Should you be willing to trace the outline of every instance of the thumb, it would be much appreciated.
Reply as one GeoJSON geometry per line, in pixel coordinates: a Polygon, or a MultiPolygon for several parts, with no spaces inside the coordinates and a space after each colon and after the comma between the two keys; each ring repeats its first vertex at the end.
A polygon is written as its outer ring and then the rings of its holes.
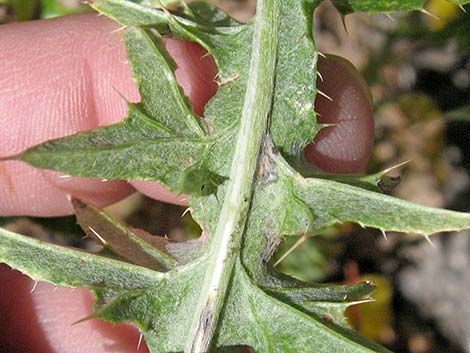
{"type": "MultiPolygon", "coordinates": [[[[121,95],[136,103],[140,98],[137,88],[131,77],[121,34],[116,23],[95,14],[88,14],[33,22],[0,26],[0,114],[0,157],[16,154],[25,149],[48,140],[115,123],[124,118],[128,107],[121,95]]],[[[67,194],[72,194],[100,206],[117,201],[134,190],[126,181],[102,181],[80,178],[61,178],[60,174],[33,168],[19,161],[0,162],[0,215],[13,215],[54,216],[73,213],[67,194]]],[[[204,104],[214,93],[217,87],[213,80],[216,73],[215,65],[210,57],[203,57],[204,51],[195,44],[168,40],[168,49],[179,66],[176,73],[179,82],[192,103],[197,114],[202,114],[204,104]]],[[[137,187],[157,198],[177,203],[177,197],[151,183],[135,183],[137,187]]]]}

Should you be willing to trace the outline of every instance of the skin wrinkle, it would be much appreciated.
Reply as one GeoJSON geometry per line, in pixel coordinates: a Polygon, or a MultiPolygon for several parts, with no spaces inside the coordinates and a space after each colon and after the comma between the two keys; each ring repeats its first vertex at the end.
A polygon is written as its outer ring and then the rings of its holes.
{"type": "Polygon", "coordinates": [[[8,202],[0,202],[0,214],[5,215],[12,215],[16,214],[20,204],[27,204],[28,214],[35,215],[39,211],[47,207],[51,213],[66,207],[69,203],[64,194],[53,187],[47,181],[40,170],[36,169],[28,168],[24,163],[16,161],[7,161],[2,163],[2,176],[0,180],[0,200],[8,200],[8,202]],[[33,185],[25,176],[34,178],[35,182],[33,185]],[[13,179],[13,184],[8,182],[13,179]],[[48,197],[44,197],[40,195],[48,195],[48,197]]]}
{"type": "Polygon", "coordinates": [[[333,103],[338,105],[338,116],[337,118],[338,124],[329,136],[329,139],[323,139],[318,145],[318,150],[339,160],[345,160],[347,161],[352,160],[358,151],[358,144],[353,144],[346,146],[340,143],[344,137],[355,133],[356,120],[359,120],[357,116],[348,113],[353,110],[356,104],[351,100],[349,94],[353,93],[354,89],[347,86],[335,100],[333,103]]]}
{"type": "Polygon", "coordinates": [[[93,128],[96,124],[95,116],[93,113],[93,100],[89,100],[90,94],[89,79],[87,76],[86,63],[83,58],[77,57],[72,59],[73,70],[77,75],[61,75],[58,77],[54,77],[44,82],[44,89],[47,93],[49,102],[43,105],[43,97],[39,96],[34,98],[37,102],[37,106],[41,107],[42,111],[39,116],[49,117],[49,119],[33,119],[32,137],[30,141],[25,141],[23,145],[19,147],[20,151],[24,145],[34,144],[44,139],[44,131],[48,131],[49,135],[54,138],[63,136],[63,131],[66,130],[70,134],[82,129],[93,128]],[[66,81],[65,85],[65,89],[55,92],[53,87],[60,86],[62,81],[66,81]],[[68,116],[73,123],[71,125],[63,116],[68,116]],[[50,89],[50,93],[45,90],[50,89]]]}
{"type": "MultiPolygon", "coordinates": [[[[88,102],[81,102],[82,98],[88,90],[87,84],[88,80],[78,79],[73,75],[61,73],[53,76],[36,71],[32,74],[38,75],[36,83],[32,85],[26,85],[19,90],[8,100],[0,99],[2,110],[7,110],[4,114],[8,128],[3,135],[2,148],[2,155],[4,156],[18,153],[23,150],[25,146],[36,144],[46,140],[44,131],[47,131],[50,138],[63,136],[63,130],[68,130],[71,134],[86,122],[85,128],[92,127],[86,120],[90,116],[88,102]],[[16,116],[28,118],[21,124],[12,124],[8,123],[16,116]],[[66,89],[56,90],[56,86],[62,86],[66,89]],[[78,104],[73,103],[74,98],[78,100],[78,104]],[[63,119],[64,115],[71,119],[63,119]],[[43,117],[35,120],[35,116],[43,117]],[[27,124],[31,124],[31,128],[27,128],[27,124]],[[48,99],[45,105],[43,100],[48,99]],[[7,146],[11,147],[5,151],[7,146]],[[66,81],[64,85],[60,83],[66,81]]],[[[83,78],[83,58],[69,58],[74,73],[83,78]]],[[[16,78],[17,81],[28,82],[27,77],[30,72],[26,72],[20,77],[16,78]]],[[[61,59],[56,65],[59,69],[66,63],[66,59],[61,59]]]]}
{"type": "MultiPolygon", "coordinates": [[[[12,194],[16,193],[16,188],[12,176],[6,169],[6,163],[0,163],[0,180],[4,181],[0,183],[1,184],[6,185],[8,191],[9,190],[12,194]]],[[[1,190],[0,193],[1,195],[1,190]]]]}
{"type": "Polygon", "coordinates": [[[95,118],[89,123],[96,127],[100,126],[99,120],[99,116],[97,108],[97,103],[95,98],[95,94],[96,88],[93,83],[94,79],[90,63],[86,56],[84,58],[84,72],[85,76],[82,81],[87,84],[92,86],[87,89],[85,87],[85,95],[87,98],[87,107],[89,111],[90,116],[95,118]]]}
{"type": "Polygon", "coordinates": [[[126,58],[123,39],[119,33],[114,32],[114,25],[113,28],[109,28],[109,33],[116,39],[113,41],[107,41],[102,45],[97,48],[92,48],[86,43],[82,43],[81,51],[90,67],[90,79],[94,100],[102,104],[95,104],[96,116],[99,118],[96,126],[101,126],[114,124],[123,118],[127,111],[127,102],[136,102],[140,101],[140,95],[136,88],[131,92],[123,90],[121,86],[114,84],[110,87],[106,84],[111,77],[119,75],[120,71],[126,70],[130,72],[129,67],[124,59],[113,60],[116,53],[120,53],[119,57],[126,58]],[[115,104],[117,94],[119,97],[119,104],[115,104]]]}

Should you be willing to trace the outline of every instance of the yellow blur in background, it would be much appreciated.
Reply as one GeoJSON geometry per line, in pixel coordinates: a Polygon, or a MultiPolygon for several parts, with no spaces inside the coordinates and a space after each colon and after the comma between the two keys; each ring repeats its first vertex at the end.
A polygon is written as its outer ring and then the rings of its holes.
{"type": "Polygon", "coordinates": [[[445,0],[429,0],[426,6],[426,10],[438,18],[429,17],[428,21],[429,28],[434,31],[437,31],[441,29],[451,20],[456,16],[459,10],[458,6],[450,3],[445,0]]]}

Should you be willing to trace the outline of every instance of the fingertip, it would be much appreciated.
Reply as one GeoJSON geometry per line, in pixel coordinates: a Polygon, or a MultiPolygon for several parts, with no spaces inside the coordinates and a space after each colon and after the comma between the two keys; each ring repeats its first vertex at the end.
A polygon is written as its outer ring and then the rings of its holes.
{"type": "Polygon", "coordinates": [[[25,276],[5,265],[0,264],[0,334],[0,352],[13,352],[18,353],[37,352],[52,353],[52,349],[42,331],[42,328],[34,314],[33,305],[29,292],[34,284],[25,276]]]}
{"type": "Polygon", "coordinates": [[[116,202],[124,198],[136,190],[126,181],[120,180],[94,179],[78,177],[74,177],[57,172],[48,170],[42,170],[41,173],[51,185],[64,193],[69,201],[70,196],[76,197],[89,202],[100,208],[116,202]]]}
{"type": "Polygon", "coordinates": [[[134,191],[131,185],[125,181],[116,180],[108,181],[67,176],[56,172],[37,169],[19,161],[5,161],[0,163],[0,216],[14,216],[25,215],[43,217],[50,217],[68,215],[74,213],[70,201],[70,196],[79,197],[99,207],[103,207],[107,205],[118,201],[134,191]]]}
{"type": "Polygon", "coordinates": [[[98,319],[79,321],[92,315],[93,296],[89,290],[82,288],[73,289],[53,286],[45,283],[39,283],[31,295],[34,309],[44,332],[54,352],[81,353],[113,353],[118,352],[127,353],[148,352],[144,343],[138,348],[139,332],[136,327],[128,324],[111,324],[98,319]]]}
{"type": "Polygon", "coordinates": [[[90,292],[86,289],[58,288],[45,283],[35,283],[25,276],[4,266],[0,266],[0,279],[2,283],[0,287],[0,309],[2,320],[0,320],[0,347],[2,352],[28,353],[32,352],[51,353],[143,353],[148,351],[144,341],[138,349],[139,337],[139,332],[133,325],[123,324],[113,325],[98,319],[94,319],[75,324],[78,321],[90,315],[93,298],[90,292]]]}
{"type": "Polygon", "coordinates": [[[179,195],[171,192],[158,183],[154,182],[144,181],[130,181],[131,185],[136,189],[141,192],[145,195],[158,200],[169,203],[182,206],[188,206],[188,195],[179,195]]]}
{"type": "Polygon", "coordinates": [[[206,104],[215,94],[218,88],[215,79],[217,72],[217,68],[214,60],[212,56],[208,55],[207,51],[197,44],[192,42],[170,39],[166,39],[166,48],[177,64],[177,68],[175,72],[176,79],[193,106],[194,112],[200,116],[202,116],[206,104]]]}
{"type": "Polygon", "coordinates": [[[334,173],[357,173],[365,168],[371,155],[374,138],[374,131],[373,108],[369,90],[366,83],[351,63],[339,57],[329,55],[326,59],[320,58],[318,64],[318,70],[324,79],[317,80],[317,88],[324,94],[318,94],[315,101],[315,108],[318,122],[324,124],[331,124],[320,131],[312,143],[307,146],[304,153],[306,159],[325,172],[334,173]]]}
{"type": "Polygon", "coordinates": [[[22,215],[41,216],[45,217],[71,213],[72,209],[65,193],[59,190],[49,183],[43,174],[41,170],[33,168],[19,161],[6,161],[0,163],[0,215],[5,216],[15,216],[22,215]]]}

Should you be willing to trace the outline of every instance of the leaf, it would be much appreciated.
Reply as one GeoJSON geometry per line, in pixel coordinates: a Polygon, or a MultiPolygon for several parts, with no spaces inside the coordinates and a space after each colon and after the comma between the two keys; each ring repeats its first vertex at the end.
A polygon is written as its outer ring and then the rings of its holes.
{"type": "MultiPolygon", "coordinates": [[[[314,303],[307,300],[314,307],[318,310],[319,306],[324,306],[322,315],[313,314],[316,310],[299,310],[278,300],[264,292],[250,281],[247,275],[240,269],[236,269],[233,288],[227,302],[227,308],[223,314],[224,319],[220,335],[232,338],[226,345],[235,346],[239,344],[238,336],[243,336],[246,344],[253,348],[255,352],[333,352],[384,352],[388,351],[379,346],[366,341],[350,331],[333,322],[335,304],[324,302],[321,299],[314,303]],[[239,325],[242,321],[246,325],[239,325]],[[312,321],[312,316],[317,317],[312,321]]],[[[354,296],[355,289],[350,288],[348,294],[354,296]]]]}
{"type": "MultiPolygon", "coordinates": [[[[140,266],[158,270],[169,270],[177,265],[177,261],[164,248],[151,245],[152,239],[150,234],[146,234],[141,232],[140,236],[123,226],[114,222],[108,215],[92,206],[77,199],[72,199],[72,204],[74,208],[77,220],[86,234],[114,253],[140,266]]],[[[161,244],[165,241],[162,239],[161,244]]]]}
{"type": "Polygon", "coordinates": [[[406,161],[376,173],[369,175],[362,176],[339,174],[341,175],[333,174],[320,174],[316,171],[313,173],[302,173],[302,175],[320,179],[331,180],[350,185],[359,187],[368,190],[378,192],[388,192],[392,190],[400,184],[401,178],[397,176],[397,177],[387,175],[392,171],[397,169],[408,163],[408,161],[406,161]]]}
{"type": "Polygon", "coordinates": [[[380,12],[403,11],[407,11],[419,9],[423,8],[426,0],[402,0],[398,1],[380,0],[333,0],[333,3],[338,9],[341,13],[346,14],[356,12],[380,12]]]}
{"type": "Polygon", "coordinates": [[[411,232],[427,235],[439,232],[465,229],[470,226],[470,214],[460,213],[420,206],[385,195],[363,190],[359,188],[330,181],[315,179],[298,179],[294,185],[294,195],[306,203],[317,216],[314,227],[321,230],[339,221],[349,221],[376,228],[386,231],[411,232]],[[323,205],[324,211],[318,210],[317,205],[323,205]]]}
{"type": "MultiPolygon", "coordinates": [[[[397,1],[381,0],[333,0],[333,3],[341,13],[346,14],[357,12],[394,12],[399,11],[422,10],[427,0],[401,0],[397,1]]],[[[470,3],[470,0],[447,0],[451,3],[458,5],[462,5],[470,3]]]]}
{"type": "Polygon", "coordinates": [[[41,18],[49,18],[68,15],[79,13],[86,11],[88,8],[82,5],[78,6],[77,5],[73,6],[64,6],[60,0],[43,0],[40,2],[41,8],[41,18]]]}
{"type": "MultiPolygon", "coordinates": [[[[129,61],[142,98],[139,104],[130,104],[126,119],[120,123],[48,142],[30,149],[16,157],[37,167],[59,170],[69,174],[108,179],[134,179],[158,181],[174,192],[189,194],[192,214],[203,230],[203,236],[196,241],[173,243],[118,224],[92,206],[75,201],[78,221],[89,234],[107,246],[101,256],[58,247],[4,231],[0,231],[0,259],[36,279],[49,281],[57,285],[84,286],[94,289],[96,297],[94,316],[113,322],[132,322],[139,326],[151,352],[232,352],[238,347],[250,347],[256,352],[382,352],[386,350],[362,338],[350,329],[343,312],[349,306],[370,300],[373,284],[368,282],[353,286],[319,285],[302,282],[276,272],[270,261],[284,236],[315,235],[335,223],[350,221],[388,231],[410,231],[424,234],[470,227],[470,215],[423,207],[382,194],[378,184],[385,178],[385,171],[366,177],[319,175],[307,178],[293,168],[302,158],[302,149],[323,126],[316,122],[314,109],[317,51],[312,37],[313,13],[320,0],[258,0],[256,18],[243,25],[212,6],[201,3],[186,5],[179,1],[139,0],[94,0],[92,7],[123,24],[129,61]],[[161,35],[197,42],[207,50],[217,63],[219,90],[206,107],[203,118],[194,114],[175,79],[175,66],[164,46],[161,35]]],[[[344,14],[354,11],[387,11],[420,9],[425,1],[335,0],[335,4],[344,14]]]]}
{"type": "Polygon", "coordinates": [[[124,289],[152,288],[165,277],[160,273],[118,261],[80,251],[45,243],[41,241],[9,232],[0,228],[0,260],[28,275],[38,281],[45,281],[57,285],[76,287],[100,288],[104,287],[124,289]]]}
{"type": "Polygon", "coordinates": [[[448,120],[453,121],[462,121],[466,122],[470,121],[470,106],[465,106],[452,111],[451,111],[445,114],[445,116],[448,120]]]}
{"type": "Polygon", "coordinates": [[[470,2],[469,0],[448,0],[450,3],[458,5],[462,5],[469,4],[470,2]]]}
{"type": "MultiPolygon", "coordinates": [[[[83,201],[72,198],[72,204],[74,208],[77,221],[88,236],[94,239],[106,248],[106,253],[113,256],[118,256],[140,266],[161,270],[169,270],[180,264],[188,263],[200,255],[202,238],[183,242],[172,241],[160,236],[154,236],[142,230],[120,224],[112,219],[109,215],[93,206],[83,201]]],[[[99,253],[103,254],[103,250],[99,253]]]]}
{"type": "Polygon", "coordinates": [[[31,20],[33,19],[35,15],[35,11],[38,6],[39,2],[36,0],[10,0],[12,6],[14,11],[15,15],[17,21],[26,21],[31,20]]]}

